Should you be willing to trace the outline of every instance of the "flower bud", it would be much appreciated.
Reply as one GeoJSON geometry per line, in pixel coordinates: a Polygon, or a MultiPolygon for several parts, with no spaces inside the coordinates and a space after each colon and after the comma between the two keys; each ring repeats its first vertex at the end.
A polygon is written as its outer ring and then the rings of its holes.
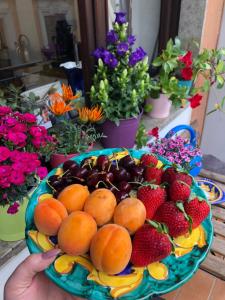
{"type": "Polygon", "coordinates": [[[104,90],[105,89],[105,85],[103,80],[101,80],[100,83],[100,90],[104,90]]]}

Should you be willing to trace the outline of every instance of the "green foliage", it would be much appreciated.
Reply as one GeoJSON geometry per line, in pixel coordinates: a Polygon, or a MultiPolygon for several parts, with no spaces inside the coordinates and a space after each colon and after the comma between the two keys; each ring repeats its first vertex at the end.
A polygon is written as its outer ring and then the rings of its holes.
{"type": "MultiPolygon", "coordinates": [[[[150,78],[148,72],[148,60],[146,56],[142,61],[137,62],[134,66],[129,66],[129,57],[132,51],[131,46],[123,57],[118,55],[116,45],[111,44],[107,46],[107,50],[114,54],[118,60],[118,64],[116,68],[109,68],[100,58],[99,60],[93,80],[93,84],[91,88],[90,95],[91,100],[94,105],[100,105],[103,109],[105,117],[119,125],[119,119],[126,119],[136,117],[140,113],[142,104],[144,103],[145,98],[149,95],[150,83],[150,78]]],[[[119,41],[117,43],[127,40],[127,24],[122,24],[114,23],[113,27],[119,37],[119,41]]]]}
{"type": "Polygon", "coordinates": [[[146,146],[147,143],[149,139],[146,129],[143,123],[141,122],[139,125],[138,130],[136,135],[136,139],[135,141],[136,147],[137,149],[141,149],[142,147],[146,146]]]}
{"type": "Polygon", "coordinates": [[[56,137],[57,141],[55,152],[67,155],[66,154],[80,153],[86,151],[89,147],[91,145],[99,139],[104,137],[103,134],[98,133],[95,128],[91,125],[82,125],[76,124],[70,120],[59,121],[54,127],[52,127],[49,131],[52,135],[56,137]]]}

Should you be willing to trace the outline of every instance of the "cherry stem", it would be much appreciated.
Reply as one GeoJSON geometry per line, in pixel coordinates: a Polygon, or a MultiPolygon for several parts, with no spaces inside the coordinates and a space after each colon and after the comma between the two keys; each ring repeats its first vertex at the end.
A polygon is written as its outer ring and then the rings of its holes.
{"type": "Polygon", "coordinates": [[[49,186],[52,190],[56,191],[56,189],[50,184],[48,180],[46,181],[49,186]]]}
{"type": "Polygon", "coordinates": [[[96,185],[95,187],[98,188],[99,184],[102,183],[104,184],[107,189],[107,186],[105,182],[103,181],[99,181],[96,185]]]}
{"type": "Polygon", "coordinates": [[[111,183],[113,182],[107,181],[108,183],[118,191],[121,191],[113,184],[111,183]]]}

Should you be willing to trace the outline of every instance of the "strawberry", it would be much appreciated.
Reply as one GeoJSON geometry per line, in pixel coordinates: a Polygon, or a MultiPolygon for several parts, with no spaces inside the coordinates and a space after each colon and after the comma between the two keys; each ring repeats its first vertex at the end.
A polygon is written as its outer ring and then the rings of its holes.
{"type": "Polygon", "coordinates": [[[161,260],[166,257],[169,256],[172,250],[171,243],[167,235],[159,232],[155,228],[145,223],[142,227],[137,230],[134,236],[132,247],[131,261],[134,266],[138,267],[142,267],[146,266],[151,263],[161,260]]]}
{"type": "Polygon", "coordinates": [[[187,201],[190,195],[191,191],[189,185],[181,181],[177,180],[176,180],[170,185],[169,190],[170,200],[174,201],[175,202],[179,201],[183,202],[187,201]]]}
{"type": "Polygon", "coordinates": [[[185,211],[192,219],[192,223],[193,221],[192,227],[193,229],[199,226],[208,215],[210,211],[210,207],[207,202],[203,199],[200,199],[196,197],[190,201],[185,203],[184,206],[185,211]]]}
{"type": "Polygon", "coordinates": [[[143,154],[140,160],[140,162],[143,166],[147,166],[154,167],[157,165],[158,161],[158,160],[155,155],[149,154],[143,154]]]}
{"type": "Polygon", "coordinates": [[[164,172],[162,176],[162,183],[165,183],[163,182],[170,184],[175,180],[176,172],[175,168],[171,167],[167,168],[164,172]]]}
{"type": "Polygon", "coordinates": [[[163,172],[163,169],[159,169],[154,167],[148,167],[145,169],[144,176],[145,181],[146,181],[150,182],[154,184],[159,184],[157,185],[161,184],[161,180],[163,172]]]}
{"type": "Polygon", "coordinates": [[[163,223],[168,227],[169,233],[170,236],[175,237],[186,234],[189,230],[190,226],[190,219],[188,222],[188,216],[179,209],[174,202],[170,201],[169,201],[162,204],[157,211],[153,219],[159,222],[163,223]]]}
{"type": "Polygon", "coordinates": [[[189,175],[185,173],[181,172],[177,172],[175,176],[175,179],[178,180],[182,181],[189,185],[190,187],[192,184],[192,177],[189,175]]]}
{"type": "Polygon", "coordinates": [[[137,194],[137,198],[142,201],[145,206],[146,210],[146,217],[151,220],[157,210],[166,200],[167,195],[165,189],[159,186],[155,185],[150,185],[146,186],[143,186],[138,189],[137,194]]]}

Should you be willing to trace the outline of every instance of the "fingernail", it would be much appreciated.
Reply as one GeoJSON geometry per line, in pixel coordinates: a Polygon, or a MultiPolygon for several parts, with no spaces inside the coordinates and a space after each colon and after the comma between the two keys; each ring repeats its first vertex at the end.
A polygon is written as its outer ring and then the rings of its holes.
{"type": "Polygon", "coordinates": [[[54,257],[60,253],[62,251],[59,249],[53,249],[51,250],[50,250],[46,252],[42,253],[42,258],[45,259],[49,259],[54,257]]]}

